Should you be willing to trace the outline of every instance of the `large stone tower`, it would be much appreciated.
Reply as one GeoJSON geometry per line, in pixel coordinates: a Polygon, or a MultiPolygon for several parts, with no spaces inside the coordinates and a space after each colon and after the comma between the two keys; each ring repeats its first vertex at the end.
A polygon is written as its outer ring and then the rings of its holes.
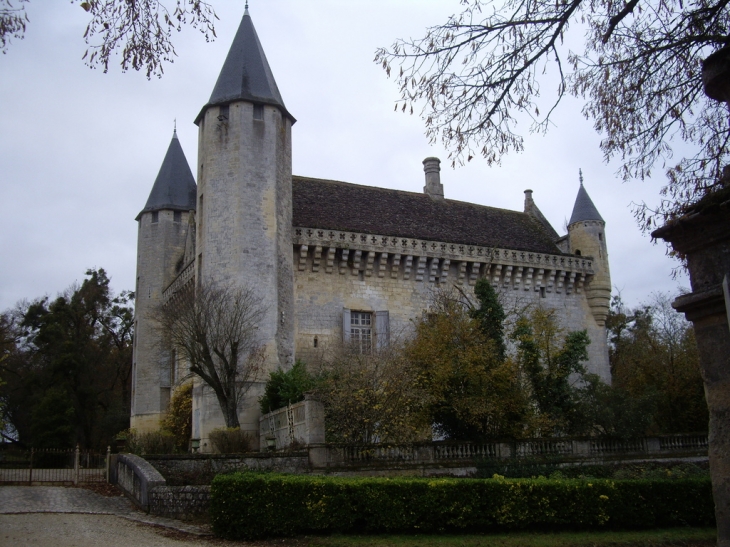
{"type": "Polygon", "coordinates": [[[605,223],[592,201],[584,187],[581,174],[581,183],[568,226],[570,252],[579,255],[593,257],[593,267],[595,274],[586,288],[586,297],[592,313],[598,326],[604,326],[609,309],[611,292],[611,284],[605,230],[605,223]]]}
{"type": "MultiPolygon", "coordinates": [[[[291,126],[295,121],[285,107],[247,8],[208,103],[202,109],[195,121],[199,128],[196,267],[196,283],[198,287],[208,284],[241,287],[253,290],[266,307],[265,317],[258,327],[259,340],[265,345],[267,369],[288,368],[293,364],[294,341],[292,224],[291,126]]],[[[243,409],[242,428],[257,430],[258,408],[243,409]]],[[[201,398],[206,388],[199,385],[194,394],[194,408],[206,409],[217,405],[205,405],[201,398]]],[[[200,415],[201,427],[219,420],[215,417],[200,415]]],[[[198,436],[206,437],[205,431],[200,430],[198,436]]],[[[194,430],[198,418],[194,411],[194,430]]],[[[255,389],[249,399],[255,399],[255,389]]]]}
{"type": "Polygon", "coordinates": [[[172,382],[172,354],[161,346],[151,316],[153,309],[161,303],[163,290],[177,275],[181,267],[180,260],[184,253],[190,213],[195,209],[196,185],[192,173],[175,132],[145,207],[136,218],[138,222],[138,243],[133,364],[131,426],[141,431],[158,429],[160,416],[167,410],[172,382]]]}

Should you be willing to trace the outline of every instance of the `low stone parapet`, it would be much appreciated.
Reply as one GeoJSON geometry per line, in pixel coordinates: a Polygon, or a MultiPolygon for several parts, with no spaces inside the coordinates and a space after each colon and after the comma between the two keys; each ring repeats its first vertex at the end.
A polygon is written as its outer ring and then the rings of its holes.
{"type": "Polygon", "coordinates": [[[207,513],[210,502],[210,486],[204,485],[190,485],[188,486],[158,486],[152,489],[149,495],[149,512],[158,516],[183,520],[190,520],[200,515],[207,513]]]}
{"type": "Polygon", "coordinates": [[[149,511],[149,496],[151,489],[160,486],[164,486],[166,482],[163,476],[148,462],[139,456],[131,454],[118,454],[115,459],[115,470],[111,478],[136,505],[145,511],[149,511]]]}
{"type": "Polygon", "coordinates": [[[185,486],[168,486],[166,480],[162,475],[152,464],[142,457],[131,454],[120,454],[113,457],[113,467],[110,476],[110,483],[118,485],[123,492],[141,509],[154,515],[184,520],[188,520],[202,514],[206,513],[209,507],[210,489],[209,485],[185,486]]]}

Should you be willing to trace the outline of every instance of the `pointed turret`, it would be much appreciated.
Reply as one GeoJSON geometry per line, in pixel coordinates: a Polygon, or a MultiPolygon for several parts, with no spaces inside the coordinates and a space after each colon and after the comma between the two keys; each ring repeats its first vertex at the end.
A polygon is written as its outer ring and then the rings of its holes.
{"type": "Polygon", "coordinates": [[[196,209],[196,184],[192,173],[175,131],[159,172],[153,186],[144,209],[137,216],[136,221],[144,213],[150,211],[157,211],[165,209],[176,211],[188,211],[196,209]]]}
{"type": "Polygon", "coordinates": [[[207,105],[203,107],[195,122],[198,123],[204,112],[210,106],[223,105],[238,101],[245,101],[257,104],[267,104],[277,107],[294,123],[294,117],[287,111],[273,75],[247,9],[243,17],[207,105]]]}
{"type": "Polygon", "coordinates": [[[598,325],[603,326],[608,313],[611,293],[611,283],[605,232],[605,223],[584,187],[582,173],[580,173],[580,185],[569,224],[568,224],[570,252],[580,256],[591,257],[594,274],[590,279],[586,288],[587,299],[593,315],[598,325]]]}
{"type": "Polygon", "coordinates": [[[570,220],[568,225],[582,221],[599,221],[603,222],[602,218],[588,194],[583,185],[582,176],[578,193],[570,220]]]}
{"type": "MultiPolygon", "coordinates": [[[[196,120],[199,130],[198,169],[198,207],[196,211],[195,279],[197,287],[215,285],[250,290],[267,307],[263,317],[258,321],[256,335],[262,347],[265,373],[279,369],[288,370],[293,364],[295,323],[293,273],[291,128],[295,120],[286,109],[247,10],[244,15],[209,101],[203,108],[196,120]]],[[[213,409],[205,402],[216,397],[207,385],[199,384],[193,391],[193,434],[205,447],[210,430],[225,425],[220,409],[213,409]]],[[[259,406],[253,403],[263,391],[263,381],[251,385],[247,402],[240,408],[239,417],[241,428],[256,435],[259,429],[259,406]]]]}
{"type": "Polygon", "coordinates": [[[160,420],[167,410],[175,375],[174,358],[171,352],[160,346],[154,317],[155,311],[163,300],[163,292],[181,273],[186,267],[193,268],[189,261],[185,262],[185,245],[188,238],[189,222],[196,208],[196,184],[175,131],[145,206],[138,216],[137,277],[135,307],[135,342],[133,350],[133,364],[131,426],[142,432],[158,429],[160,420]]]}

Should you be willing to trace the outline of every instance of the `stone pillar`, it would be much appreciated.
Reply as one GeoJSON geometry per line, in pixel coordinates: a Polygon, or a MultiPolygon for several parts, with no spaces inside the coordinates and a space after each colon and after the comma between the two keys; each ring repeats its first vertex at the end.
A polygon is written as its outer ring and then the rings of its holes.
{"type": "Polygon", "coordinates": [[[692,293],[681,296],[674,301],[673,307],[684,314],[693,323],[700,356],[701,369],[709,412],[709,459],[718,532],[718,547],[730,547],[730,333],[722,286],[725,275],[730,276],[730,185],[709,195],[688,210],[684,216],[653,232],[652,237],[661,238],[671,243],[675,251],[686,257],[691,284],[692,293]]]}

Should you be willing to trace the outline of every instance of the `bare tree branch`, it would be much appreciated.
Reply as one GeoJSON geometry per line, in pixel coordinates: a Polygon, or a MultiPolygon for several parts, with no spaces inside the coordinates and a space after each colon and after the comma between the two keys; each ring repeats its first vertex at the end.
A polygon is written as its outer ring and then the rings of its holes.
{"type": "Polygon", "coordinates": [[[481,154],[489,164],[498,163],[503,154],[523,149],[523,136],[515,130],[520,119],[531,119],[530,131],[546,131],[556,106],[567,93],[586,99],[583,113],[602,137],[601,148],[607,161],[617,157],[622,161],[619,173],[624,180],[650,177],[655,166],[666,171],[667,183],[655,208],[640,206],[634,211],[644,231],[681,213],[687,205],[718,188],[723,164],[728,163],[728,108],[705,98],[700,83],[701,60],[730,40],[729,0],[699,0],[690,4],[680,0],[619,1],[615,0],[508,0],[498,4],[492,0],[461,0],[464,10],[441,25],[429,28],[422,39],[396,41],[389,49],[377,49],[375,59],[390,75],[397,64],[400,98],[395,108],[411,112],[419,103],[430,142],[441,140],[451,150],[450,157],[454,166],[481,154]],[[559,82],[548,98],[550,106],[542,115],[538,109],[542,85],[550,75],[548,68],[554,69],[559,82]],[[676,144],[689,145],[694,156],[672,161],[676,144]],[[569,52],[563,42],[575,28],[572,44],[582,40],[583,52],[569,52]]]}
{"type": "Polygon", "coordinates": [[[250,289],[206,286],[178,294],[169,302],[160,306],[154,313],[164,344],[176,350],[178,355],[188,364],[190,372],[203,380],[215,393],[228,427],[239,427],[238,411],[245,395],[251,386],[260,377],[265,359],[263,347],[258,339],[257,327],[265,312],[261,301],[250,289]]]}

